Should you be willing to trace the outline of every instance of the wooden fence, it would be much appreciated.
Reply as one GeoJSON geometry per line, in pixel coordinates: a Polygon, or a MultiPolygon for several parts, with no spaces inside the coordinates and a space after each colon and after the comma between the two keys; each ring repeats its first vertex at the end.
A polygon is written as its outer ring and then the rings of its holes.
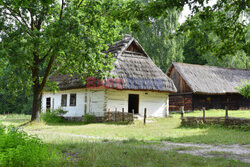
{"type": "Polygon", "coordinates": [[[181,124],[184,126],[192,126],[204,124],[210,124],[208,125],[216,124],[235,127],[241,127],[243,124],[246,128],[246,129],[250,130],[250,119],[246,118],[242,118],[230,117],[229,118],[228,111],[227,107],[225,107],[225,116],[223,117],[206,117],[206,111],[204,107],[203,110],[203,116],[201,117],[197,117],[191,116],[185,117],[184,114],[184,108],[182,107],[180,108],[181,116],[181,124]]]}
{"type": "Polygon", "coordinates": [[[131,113],[124,112],[124,109],[121,110],[123,111],[116,111],[118,110],[112,111],[109,109],[107,113],[106,111],[104,114],[104,121],[122,122],[133,122],[134,120],[134,115],[135,114],[131,113]]]}

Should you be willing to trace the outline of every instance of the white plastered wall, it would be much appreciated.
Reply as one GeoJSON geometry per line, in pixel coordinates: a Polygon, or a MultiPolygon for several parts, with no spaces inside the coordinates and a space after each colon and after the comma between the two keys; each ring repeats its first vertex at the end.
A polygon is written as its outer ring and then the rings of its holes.
{"type": "Polygon", "coordinates": [[[51,99],[51,110],[55,110],[56,109],[61,108],[66,111],[69,111],[63,116],[68,117],[78,117],[83,116],[85,112],[88,113],[96,113],[96,115],[99,115],[104,112],[104,90],[99,90],[79,89],[71,89],[73,90],[69,90],[59,91],[55,93],[49,92],[44,92],[42,98],[42,112],[46,112],[46,98],[50,97],[51,99]],[[70,94],[76,94],[76,106],[70,106],[70,94]],[[61,106],[61,102],[62,94],[67,94],[67,106],[63,107],[61,106]],[[87,96],[86,99],[88,101],[85,101],[85,96],[87,96]],[[86,107],[86,111],[84,111],[85,109],[86,107]]]}
{"type": "Polygon", "coordinates": [[[68,117],[79,117],[84,115],[85,111],[85,104],[86,106],[86,113],[93,113],[98,116],[102,116],[105,111],[106,113],[109,108],[112,111],[114,111],[116,107],[118,111],[122,111],[122,108],[124,108],[125,112],[128,112],[128,98],[129,94],[139,94],[139,115],[143,115],[145,107],[147,110],[147,115],[155,117],[163,117],[169,114],[168,106],[169,102],[168,93],[160,92],[143,91],[117,90],[108,89],[107,91],[96,89],[98,90],[82,89],[73,89],[71,90],[59,91],[55,93],[49,92],[44,92],[42,99],[42,112],[46,112],[46,98],[51,97],[51,110],[61,108],[69,112],[63,116],[68,117]],[[76,106],[69,106],[70,100],[70,94],[76,94],[76,106]],[[61,107],[61,100],[62,94],[67,94],[67,107],[61,107]],[[85,103],[85,96],[87,96],[86,99],[87,100],[85,103]]]}
{"type": "Polygon", "coordinates": [[[107,90],[107,95],[106,93],[107,99],[107,111],[109,108],[112,112],[113,111],[117,108],[118,111],[122,111],[123,107],[125,112],[128,112],[128,98],[129,94],[138,94],[139,96],[139,114],[142,115],[144,114],[144,108],[148,109],[147,110],[147,114],[148,116],[159,117],[164,117],[168,115],[169,113],[168,106],[169,102],[168,93],[161,92],[141,91],[133,91],[119,90],[115,90],[109,89],[111,90],[107,90]]]}

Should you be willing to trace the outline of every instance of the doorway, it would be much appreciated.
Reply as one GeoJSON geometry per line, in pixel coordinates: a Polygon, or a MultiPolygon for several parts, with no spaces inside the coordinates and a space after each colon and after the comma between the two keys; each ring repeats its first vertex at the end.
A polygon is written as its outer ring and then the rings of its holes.
{"type": "Polygon", "coordinates": [[[128,112],[131,113],[132,113],[132,109],[134,109],[134,114],[138,114],[139,112],[139,95],[137,94],[129,94],[128,101],[128,112]]]}

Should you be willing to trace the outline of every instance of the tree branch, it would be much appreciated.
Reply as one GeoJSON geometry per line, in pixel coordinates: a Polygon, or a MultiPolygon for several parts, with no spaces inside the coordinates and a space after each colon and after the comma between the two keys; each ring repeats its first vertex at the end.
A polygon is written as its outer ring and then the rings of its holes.
{"type": "Polygon", "coordinates": [[[40,86],[40,90],[41,92],[44,87],[46,83],[48,77],[53,64],[55,58],[55,54],[54,53],[51,57],[45,72],[42,82],[40,86]]]}
{"type": "MultiPolygon", "coordinates": [[[[15,12],[10,8],[8,6],[6,6],[6,9],[8,9],[11,15],[18,20],[19,23],[26,25],[28,29],[29,28],[28,24],[23,19],[22,16],[15,12]],[[19,16],[22,19],[22,21],[18,17],[19,16]],[[17,15],[16,14],[17,14],[17,15]],[[18,15],[18,16],[17,16],[18,15]]],[[[20,11],[19,11],[20,12],[20,11]]]]}
{"type": "Polygon", "coordinates": [[[84,0],[81,0],[77,7],[78,9],[80,7],[83,1],[84,0]]]}
{"type": "Polygon", "coordinates": [[[47,52],[39,61],[39,63],[43,62],[49,54],[51,51],[53,47],[51,46],[47,52]]]}
{"type": "MultiPolygon", "coordinates": [[[[5,18],[12,19],[16,19],[18,23],[19,22],[21,25],[26,26],[19,20],[21,19],[17,19],[19,18],[15,16],[11,13],[3,12],[2,14],[6,16],[10,16],[5,18]]],[[[27,34],[31,36],[31,34],[28,30],[24,30],[27,34]]]]}
{"type": "Polygon", "coordinates": [[[62,0],[61,10],[60,12],[60,16],[59,17],[61,21],[62,17],[64,6],[64,0],[62,0]]]}

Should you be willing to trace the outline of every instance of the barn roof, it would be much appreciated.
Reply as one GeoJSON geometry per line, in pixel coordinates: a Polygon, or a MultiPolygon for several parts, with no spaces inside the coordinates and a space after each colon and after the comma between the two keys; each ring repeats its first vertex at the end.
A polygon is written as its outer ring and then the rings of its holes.
{"type": "MultiPolygon", "coordinates": [[[[122,40],[114,43],[114,45],[110,45],[106,53],[112,53],[116,59],[114,63],[114,67],[111,71],[111,75],[113,75],[122,80],[122,89],[129,90],[146,90],[159,91],[172,92],[176,92],[176,89],[172,80],[158,68],[147,54],[142,47],[137,41],[137,40],[127,34],[122,40]]],[[[67,89],[82,88],[86,86],[82,84],[81,80],[77,78],[77,76],[70,77],[63,75],[57,75],[50,78],[51,81],[57,81],[60,89],[67,89]]]]}
{"type": "Polygon", "coordinates": [[[223,68],[221,67],[203,65],[199,65],[182,63],[178,63],[174,62],[170,68],[168,69],[167,74],[169,75],[173,67],[174,67],[185,81],[189,87],[193,90],[194,93],[213,94],[238,93],[236,92],[239,92],[235,88],[240,85],[243,81],[248,80],[250,79],[250,70],[248,69],[223,68]]]}

